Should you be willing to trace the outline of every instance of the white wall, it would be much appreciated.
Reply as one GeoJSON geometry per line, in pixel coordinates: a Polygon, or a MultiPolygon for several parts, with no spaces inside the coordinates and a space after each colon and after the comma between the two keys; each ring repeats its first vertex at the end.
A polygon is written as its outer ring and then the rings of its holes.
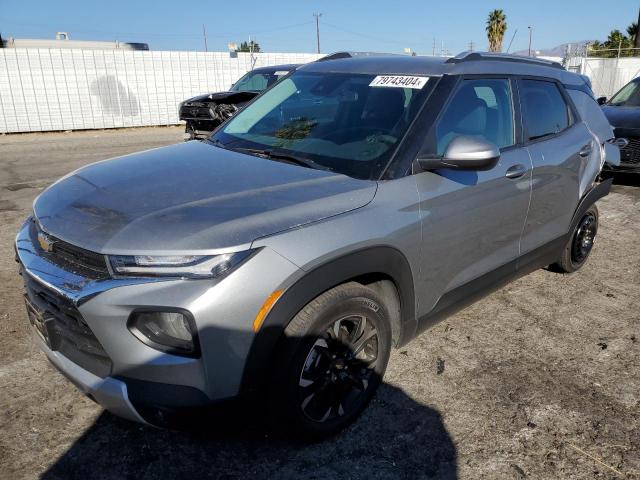
{"type": "MultiPolygon", "coordinates": [[[[119,50],[43,49],[11,49],[0,49],[0,133],[19,132],[109,128],[135,126],[167,125],[178,123],[178,104],[185,99],[198,94],[225,90],[242,75],[251,69],[251,54],[239,52],[237,58],[231,58],[228,52],[129,51],[119,50]]],[[[255,53],[255,67],[288,63],[305,63],[317,59],[322,55],[294,53],[255,53]]]]}
{"type": "Polygon", "coordinates": [[[587,75],[591,80],[594,92],[596,97],[603,96],[610,97],[618,91],[624,85],[634,78],[640,75],[640,58],[635,57],[621,58],[587,58],[582,60],[581,73],[587,75]]]}

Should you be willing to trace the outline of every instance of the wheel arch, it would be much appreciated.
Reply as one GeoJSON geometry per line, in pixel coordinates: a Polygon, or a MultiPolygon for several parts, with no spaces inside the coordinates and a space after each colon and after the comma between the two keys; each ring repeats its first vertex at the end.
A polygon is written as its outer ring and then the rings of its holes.
{"type": "Polygon", "coordinates": [[[571,235],[580,220],[590,207],[603,197],[608,195],[610,191],[613,179],[609,178],[596,185],[587,191],[580,201],[576,209],[572,218],[569,230],[569,235],[571,235]]]}
{"type": "Polygon", "coordinates": [[[393,344],[400,347],[415,335],[416,327],[414,283],[411,267],[405,256],[397,248],[386,246],[376,246],[363,249],[338,257],[312,269],[287,289],[270,310],[260,330],[256,335],[251,346],[246,362],[241,385],[241,393],[254,390],[266,382],[277,345],[287,325],[304,306],[327,290],[350,281],[355,281],[371,288],[385,300],[390,311],[393,344]]]}

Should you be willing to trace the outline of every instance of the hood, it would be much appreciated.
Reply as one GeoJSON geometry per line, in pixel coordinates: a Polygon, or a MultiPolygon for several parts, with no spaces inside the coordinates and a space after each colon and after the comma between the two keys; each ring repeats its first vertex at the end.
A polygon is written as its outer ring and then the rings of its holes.
{"type": "Polygon", "coordinates": [[[216,103],[235,104],[244,103],[256,97],[261,92],[250,92],[246,91],[240,92],[235,92],[230,91],[226,92],[220,92],[201,95],[187,99],[184,103],[186,104],[191,103],[216,103]]]}
{"type": "Polygon", "coordinates": [[[283,163],[226,150],[196,141],[192,141],[96,163],[80,169],[59,180],[43,192],[34,202],[34,213],[44,230],[69,243],[101,254],[163,254],[184,251],[212,252],[218,249],[246,247],[255,239],[320,220],[364,206],[373,199],[378,184],[374,181],[360,180],[339,174],[283,163]]]}
{"type": "Polygon", "coordinates": [[[607,105],[602,107],[603,111],[609,122],[614,128],[633,129],[640,129],[640,107],[635,107],[615,106],[607,105]]]}

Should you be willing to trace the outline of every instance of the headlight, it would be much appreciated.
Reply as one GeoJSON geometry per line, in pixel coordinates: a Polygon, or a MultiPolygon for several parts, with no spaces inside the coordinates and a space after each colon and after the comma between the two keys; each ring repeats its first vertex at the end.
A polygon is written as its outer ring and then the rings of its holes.
{"type": "Polygon", "coordinates": [[[246,251],[212,256],[184,255],[154,256],[150,255],[120,256],[108,256],[112,270],[115,275],[134,276],[164,276],[188,278],[211,278],[216,277],[235,267],[250,256],[254,251],[248,250],[246,251]]]}
{"type": "Polygon", "coordinates": [[[170,353],[186,356],[199,356],[199,347],[197,339],[197,330],[191,314],[186,311],[177,309],[173,311],[136,311],[131,314],[127,324],[128,328],[139,340],[153,348],[170,353]]]}

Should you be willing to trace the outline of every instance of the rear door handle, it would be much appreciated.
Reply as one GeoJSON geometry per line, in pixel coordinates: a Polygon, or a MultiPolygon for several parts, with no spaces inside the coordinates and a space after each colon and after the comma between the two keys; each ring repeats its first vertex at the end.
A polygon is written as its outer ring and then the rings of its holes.
{"type": "Polygon", "coordinates": [[[506,177],[511,179],[515,179],[523,176],[527,171],[526,167],[524,165],[520,164],[516,164],[508,168],[505,174],[506,177]]]}
{"type": "Polygon", "coordinates": [[[584,157],[585,157],[589,156],[592,152],[592,148],[591,144],[586,144],[588,145],[584,145],[579,152],[579,156],[584,157]]]}

